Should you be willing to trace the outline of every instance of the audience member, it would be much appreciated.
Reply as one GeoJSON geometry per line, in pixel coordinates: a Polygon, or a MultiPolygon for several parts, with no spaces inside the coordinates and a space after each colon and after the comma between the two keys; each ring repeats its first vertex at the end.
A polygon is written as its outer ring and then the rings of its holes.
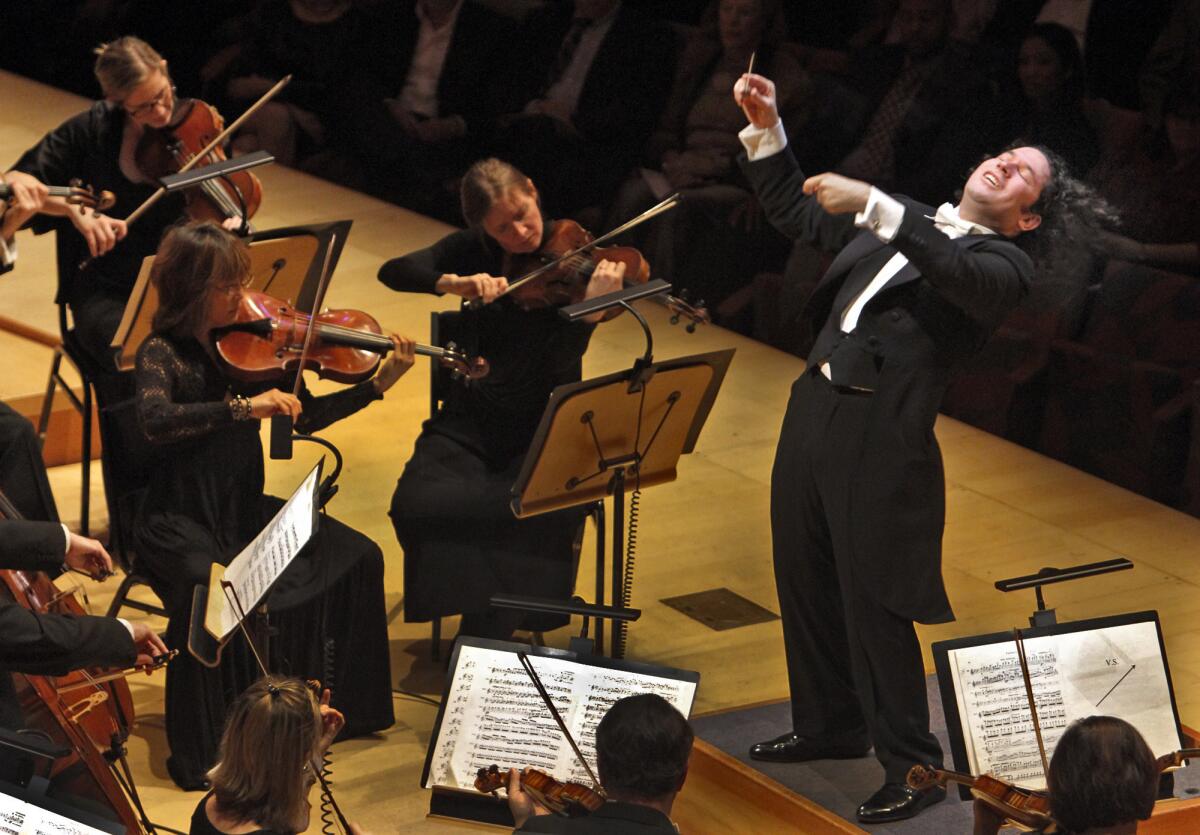
{"type": "Polygon", "coordinates": [[[675,39],[668,28],[639,14],[636,5],[615,0],[578,0],[547,4],[526,21],[520,43],[510,53],[513,87],[523,100],[499,119],[489,152],[514,163],[540,185],[547,212],[555,216],[572,215],[582,208],[605,205],[639,154],[660,113],[671,80],[676,54],[675,39]]]}
{"type": "Polygon", "coordinates": [[[365,76],[358,87],[345,90],[345,111],[335,142],[361,164],[360,184],[368,192],[451,222],[457,219],[456,180],[478,154],[481,127],[494,121],[496,96],[490,94],[506,62],[517,29],[515,21],[474,0],[404,0],[375,35],[377,45],[371,49],[374,70],[365,76]]]}
{"type": "MultiPolygon", "coordinates": [[[[673,282],[677,291],[686,288],[713,306],[758,271],[762,247],[758,238],[747,229],[757,210],[735,159],[742,148],[736,133],[744,126],[744,117],[727,92],[755,55],[755,68],[779,79],[780,106],[787,128],[797,134],[806,118],[810,87],[807,75],[783,46],[784,24],[781,0],[712,0],[705,14],[704,22],[683,53],[675,85],[666,110],[646,153],[647,167],[634,172],[622,186],[610,211],[607,228],[614,228],[675,191],[683,198],[677,208],[631,231],[624,240],[640,248],[651,264],[653,275],[673,282]]],[[[755,232],[767,232],[760,223],[754,225],[755,232]]]]}
{"type": "Polygon", "coordinates": [[[338,101],[357,81],[356,73],[368,48],[369,18],[356,8],[352,0],[266,0],[250,19],[250,26],[237,54],[223,74],[213,82],[222,95],[220,108],[233,117],[241,114],[284,76],[292,74],[292,81],[274,98],[248,119],[232,141],[235,154],[267,149],[279,163],[291,166],[324,147],[338,112],[338,101]]]}
{"type": "Polygon", "coordinates": [[[694,735],[686,719],[668,702],[657,694],[645,693],[617,700],[601,720],[596,730],[596,761],[599,780],[607,795],[605,806],[585,817],[573,818],[554,817],[521,789],[517,770],[510,770],[508,792],[509,804],[518,832],[561,833],[661,833],[673,835],[678,831],[669,818],[675,798],[685,782],[694,735]]]}

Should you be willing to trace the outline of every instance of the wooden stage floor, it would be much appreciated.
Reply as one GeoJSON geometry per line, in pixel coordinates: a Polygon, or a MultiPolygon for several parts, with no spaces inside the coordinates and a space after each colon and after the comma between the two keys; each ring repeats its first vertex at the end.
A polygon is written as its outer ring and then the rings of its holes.
{"type": "MultiPolygon", "coordinates": [[[[991,585],[1000,578],[1123,555],[1135,562],[1137,570],[1049,588],[1046,596],[1063,621],[1150,608],[1160,611],[1182,720],[1194,727],[1200,720],[1200,559],[1200,521],[954,421],[942,417],[937,425],[948,481],[945,575],[959,621],[920,630],[923,647],[941,639],[1023,626],[1034,603],[1032,593],[1000,594],[991,585]]],[[[712,326],[691,335],[668,324],[661,307],[644,307],[654,326],[656,358],[662,359],[733,346],[738,351],[696,451],[681,463],[677,482],[647,490],[642,500],[632,604],[645,612],[629,635],[628,657],[702,672],[697,714],[785,698],[788,693],[778,621],[716,632],[659,602],[661,598],[723,587],[777,611],[771,568],[768,493],[773,449],[791,383],[804,366],[799,359],[712,326]]],[[[330,513],[374,538],[385,550],[394,682],[402,689],[438,696],[441,668],[429,661],[429,625],[404,623],[402,616],[402,557],[386,515],[391,492],[428,409],[428,366],[421,362],[384,400],[324,432],[345,454],[346,467],[330,513]]],[[[329,292],[329,306],[366,309],[388,327],[426,340],[430,310],[452,307],[453,299],[392,293],[374,279],[381,262],[430,243],[448,230],[437,222],[279,166],[260,169],[266,198],[255,225],[261,229],[347,218],[355,222],[329,292]]],[[[417,785],[435,711],[425,703],[397,695],[397,724],[379,737],[338,744],[333,753],[335,790],[346,813],[373,832],[444,832],[463,827],[424,818],[428,798],[417,785]]],[[[166,776],[161,677],[132,680],[139,718],[130,745],[134,771],[154,821],[184,829],[199,795],[177,791],[166,776]]],[[[0,72],[0,157],[6,168],[45,132],[86,105],[82,99],[0,72]]],[[[53,241],[21,234],[19,268],[0,281],[0,312],[55,332],[53,241]]],[[[0,399],[40,393],[50,357],[46,349],[0,333],[6,370],[0,377],[0,399]]],[[[628,315],[598,328],[585,361],[585,375],[596,375],[626,368],[643,349],[640,331],[628,315]]],[[[79,467],[68,465],[51,474],[64,519],[78,519],[79,467]]],[[[269,463],[267,484],[278,493],[290,491],[311,465],[313,453],[301,452],[296,461],[269,463]]],[[[104,507],[97,466],[93,470],[93,527],[102,527],[104,507]]],[[[92,606],[102,612],[114,588],[90,585],[92,606]]],[[[583,561],[578,588],[590,598],[592,565],[583,561]]],[[[565,629],[547,636],[554,645],[565,645],[569,633],[565,629]]],[[[457,628],[452,618],[443,625],[448,636],[457,628]]]]}

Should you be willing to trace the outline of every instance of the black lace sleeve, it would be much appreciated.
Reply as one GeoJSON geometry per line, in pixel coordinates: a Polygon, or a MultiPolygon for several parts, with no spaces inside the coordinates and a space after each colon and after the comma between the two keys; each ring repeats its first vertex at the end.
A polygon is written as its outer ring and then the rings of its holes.
{"type": "Polygon", "coordinates": [[[136,368],[136,393],[138,419],[145,437],[152,443],[161,444],[198,438],[230,425],[234,421],[228,403],[221,399],[205,398],[204,366],[180,354],[172,343],[160,336],[152,336],[145,341],[138,352],[136,368]]]}
{"type": "Polygon", "coordinates": [[[297,431],[307,434],[312,434],[360,410],[373,401],[382,399],[383,395],[376,393],[372,379],[323,396],[314,396],[305,385],[301,386],[299,397],[302,405],[302,413],[296,424],[297,431]]]}

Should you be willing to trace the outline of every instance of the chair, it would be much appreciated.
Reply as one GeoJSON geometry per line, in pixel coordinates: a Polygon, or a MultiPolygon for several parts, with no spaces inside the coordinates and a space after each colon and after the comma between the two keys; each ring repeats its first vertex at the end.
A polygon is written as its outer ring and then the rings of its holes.
{"type": "Polygon", "coordinates": [[[160,605],[146,603],[129,597],[129,592],[137,585],[149,585],[148,579],[139,572],[131,538],[132,524],[147,486],[152,462],[148,443],[143,438],[136,414],[136,399],[130,398],[111,406],[100,408],[99,425],[102,444],[102,469],[110,526],[109,551],[122,568],[125,575],[107,612],[108,617],[115,616],[124,607],[166,617],[166,610],[160,605]]]}
{"type": "MultiPolygon", "coordinates": [[[[577,575],[587,517],[592,519],[597,533],[597,584],[598,594],[603,594],[604,558],[604,501],[597,501],[588,508],[588,515],[580,524],[573,545],[573,574],[577,575]]],[[[463,348],[460,338],[462,312],[457,310],[435,311],[431,314],[430,337],[431,344],[444,347],[452,342],[463,348]]],[[[435,361],[431,364],[430,415],[434,415],[447,397],[450,387],[461,384],[453,379],[449,371],[435,361]]],[[[431,660],[440,661],[441,617],[434,617],[431,622],[431,660]]],[[[534,630],[534,643],[543,645],[542,632],[534,630]]]]}

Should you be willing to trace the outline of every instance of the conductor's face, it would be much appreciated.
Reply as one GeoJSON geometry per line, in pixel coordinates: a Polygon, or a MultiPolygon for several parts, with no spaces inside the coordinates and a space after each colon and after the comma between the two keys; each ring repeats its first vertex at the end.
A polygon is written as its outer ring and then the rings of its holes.
{"type": "Polygon", "coordinates": [[[534,253],[541,245],[543,234],[543,219],[537,200],[537,192],[532,183],[526,180],[526,185],[510,187],[492,206],[482,221],[483,230],[506,251],[513,254],[534,253]]]}
{"type": "Polygon", "coordinates": [[[980,164],[971,174],[964,188],[962,204],[960,210],[965,216],[1009,237],[1034,229],[1041,223],[1041,217],[1031,210],[1051,176],[1051,166],[1044,154],[1032,147],[1020,147],[1003,153],[980,164]]]}

